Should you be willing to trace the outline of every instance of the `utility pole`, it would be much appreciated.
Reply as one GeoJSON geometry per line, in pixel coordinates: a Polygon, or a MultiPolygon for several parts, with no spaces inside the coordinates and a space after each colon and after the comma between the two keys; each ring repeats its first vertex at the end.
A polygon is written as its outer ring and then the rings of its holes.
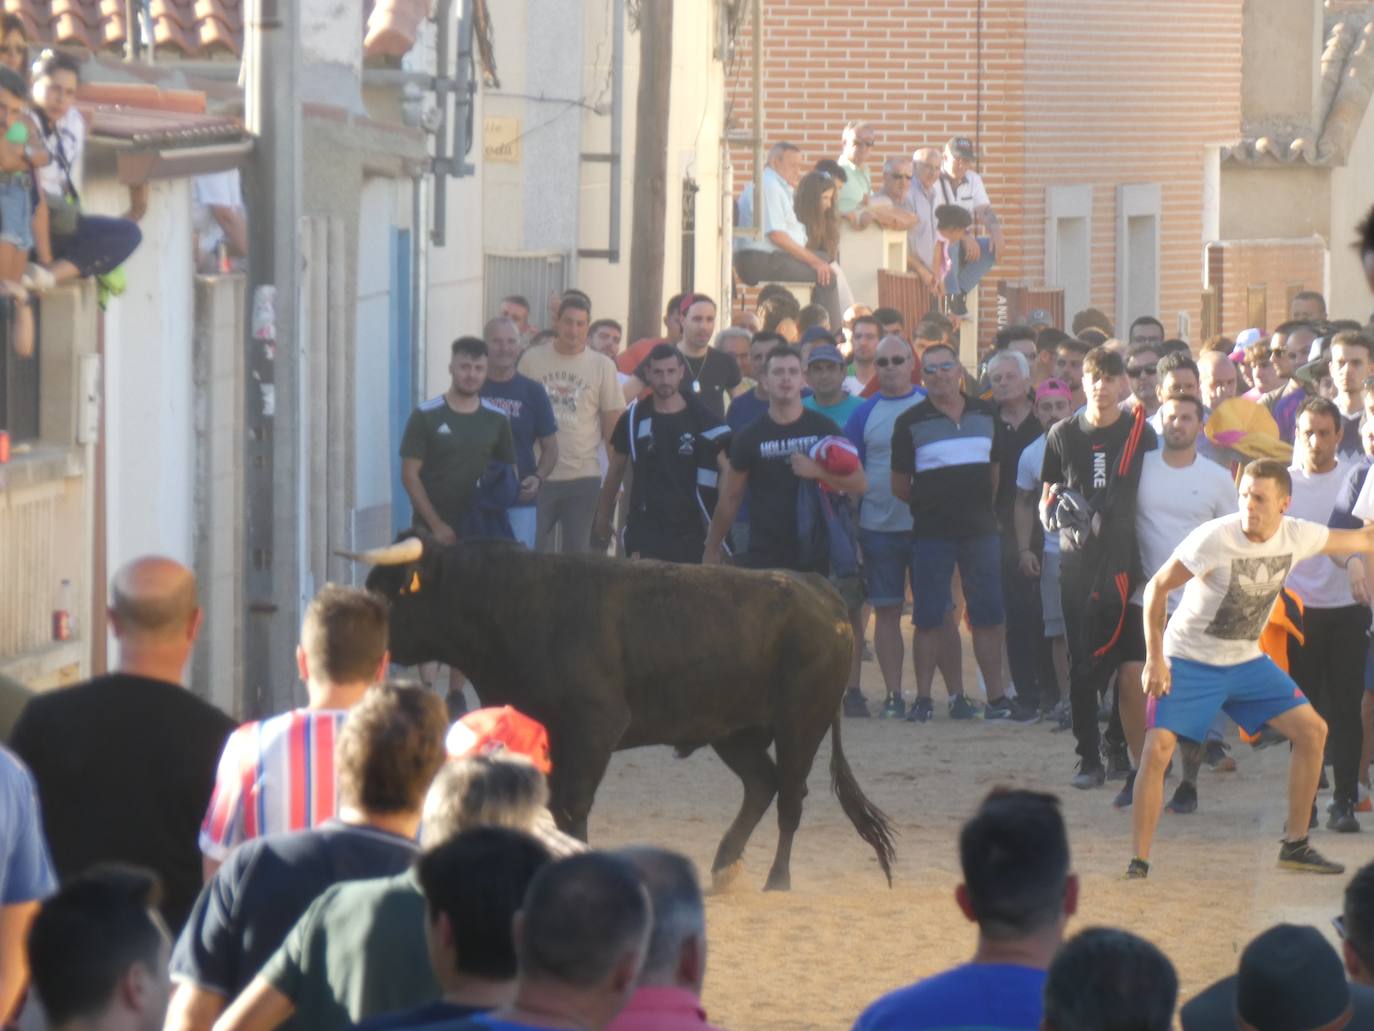
{"type": "MultiPolygon", "coordinates": [[[[641,52],[637,100],[627,340],[658,336],[661,318],[665,253],[665,229],[668,127],[672,53],[673,0],[653,0],[640,5],[639,25],[641,52]]],[[[682,261],[693,260],[691,255],[682,255],[682,261]]]]}
{"type": "Polygon", "coordinates": [[[303,364],[298,329],[299,228],[301,211],[300,9],[298,0],[247,0],[245,24],[246,119],[256,143],[248,170],[246,196],[250,235],[247,351],[245,364],[244,525],[243,713],[255,716],[288,708],[297,677],[293,660],[305,584],[303,445],[303,364]]]}

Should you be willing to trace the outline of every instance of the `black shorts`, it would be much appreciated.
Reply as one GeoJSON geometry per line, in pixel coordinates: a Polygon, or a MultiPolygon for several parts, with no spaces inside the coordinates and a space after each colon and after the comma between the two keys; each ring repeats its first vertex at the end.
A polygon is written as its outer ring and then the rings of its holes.
{"type": "Polygon", "coordinates": [[[1125,607],[1125,614],[1117,649],[1120,662],[1125,663],[1129,662],[1144,663],[1146,656],[1146,649],[1142,605],[1131,603],[1125,607]]]}

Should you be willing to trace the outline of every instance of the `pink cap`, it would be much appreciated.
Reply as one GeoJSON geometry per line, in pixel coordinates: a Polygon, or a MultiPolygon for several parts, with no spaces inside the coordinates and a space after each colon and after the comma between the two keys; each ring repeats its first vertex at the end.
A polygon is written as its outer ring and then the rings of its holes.
{"type": "Polygon", "coordinates": [[[1067,383],[1057,378],[1048,378],[1040,383],[1036,389],[1035,398],[1037,402],[1042,398],[1060,396],[1072,400],[1072,391],[1067,383]]]}

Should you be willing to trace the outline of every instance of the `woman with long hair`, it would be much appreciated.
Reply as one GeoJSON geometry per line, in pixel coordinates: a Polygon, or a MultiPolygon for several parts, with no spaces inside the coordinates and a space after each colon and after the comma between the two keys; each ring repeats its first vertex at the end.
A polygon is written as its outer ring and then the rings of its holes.
{"type": "MultiPolygon", "coordinates": [[[[826,172],[814,170],[802,177],[796,188],[794,199],[794,211],[807,233],[806,248],[829,263],[836,279],[840,310],[853,303],[853,296],[838,260],[840,218],[835,203],[837,188],[836,180],[826,172]]],[[[839,325],[837,313],[831,313],[832,324],[839,325]]]]}

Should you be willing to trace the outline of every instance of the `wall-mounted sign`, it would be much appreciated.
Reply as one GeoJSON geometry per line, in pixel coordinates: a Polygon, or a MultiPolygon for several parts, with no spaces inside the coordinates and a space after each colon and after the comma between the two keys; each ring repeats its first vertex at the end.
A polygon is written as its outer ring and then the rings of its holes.
{"type": "Polygon", "coordinates": [[[507,163],[519,163],[521,159],[520,146],[520,119],[512,117],[484,117],[483,135],[484,157],[487,161],[507,163]]]}

